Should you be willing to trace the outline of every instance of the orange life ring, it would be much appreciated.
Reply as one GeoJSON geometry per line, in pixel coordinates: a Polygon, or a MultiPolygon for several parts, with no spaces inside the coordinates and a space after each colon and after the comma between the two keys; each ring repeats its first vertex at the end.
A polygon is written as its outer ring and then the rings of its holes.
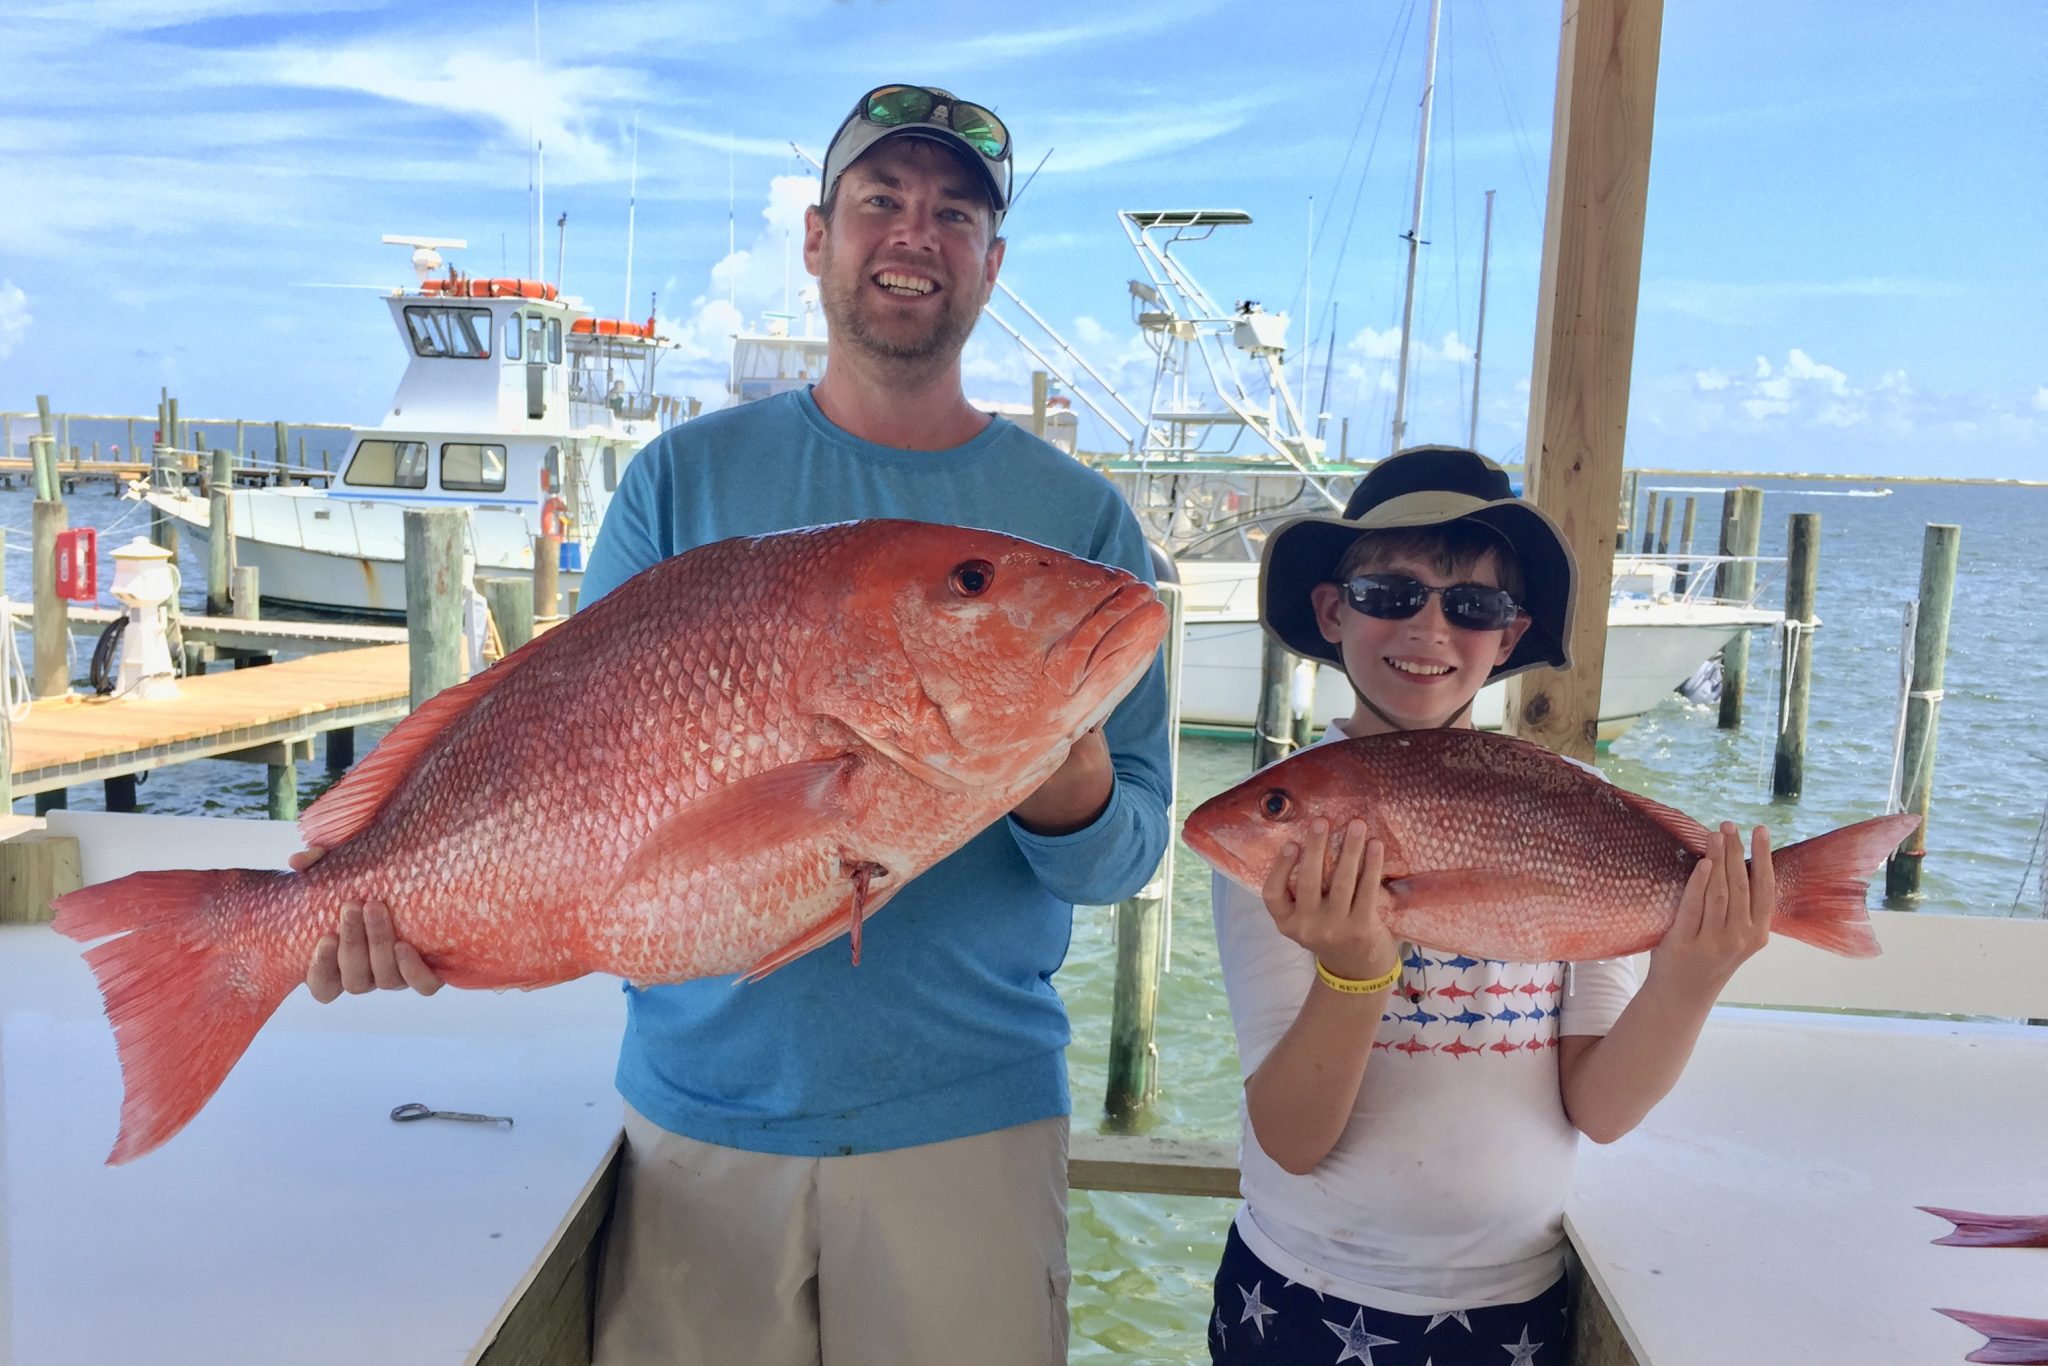
{"type": "Polygon", "coordinates": [[[567,506],[565,500],[559,496],[551,496],[543,504],[541,514],[541,535],[548,538],[563,539],[565,528],[569,520],[567,506]]]}

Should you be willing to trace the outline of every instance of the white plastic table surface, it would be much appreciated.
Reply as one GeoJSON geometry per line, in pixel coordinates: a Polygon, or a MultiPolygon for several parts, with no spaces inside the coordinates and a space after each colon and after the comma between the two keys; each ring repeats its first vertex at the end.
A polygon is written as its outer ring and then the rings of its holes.
{"type": "MultiPolygon", "coordinates": [[[[624,1011],[616,981],[591,979],[527,994],[445,990],[432,998],[386,991],[318,1007],[303,990],[288,998],[196,1120],[157,1151],[117,1169],[102,1165],[117,1130],[121,1085],[110,1029],[79,946],[43,927],[0,926],[0,1366],[65,1366],[107,1363],[465,1363],[482,1347],[619,1141],[621,1108],[612,1080],[624,1011]],[[393,1123],[390,1109],[413,1100],[439,1108],[514,1117],[513,1128],[435,1120],[393,1123]]],[[[184,828],[239,826],[245,866],[276,866],[298,841],[282,823],[191,821],[184,828]]],[[[156,852],[122,860],[170,866],[180,861],[152,838],[156,852]]],[[[86,877],[96,881],[91,834],[86,877]]]]}
{"type": "Polygon", "coordinates": [[[1642,1366],[1723,1366],[1734,1362],[1838,1366],[1947,1366],[1984,1345],[1983,1336],[1935,1312],[1936,1306],[2048,1320],[2048,1250],[1932,1247],[1952,1226],[1914,1207],[1925,1205],[1999,1214],[2048,1215],[2048,1027],[1843,1017],[1718,1008],[1681,1083],[1637,1132],[1606,1148],[1583,1144],[1566,1225],[1581,1258],[1642,1366]]]}

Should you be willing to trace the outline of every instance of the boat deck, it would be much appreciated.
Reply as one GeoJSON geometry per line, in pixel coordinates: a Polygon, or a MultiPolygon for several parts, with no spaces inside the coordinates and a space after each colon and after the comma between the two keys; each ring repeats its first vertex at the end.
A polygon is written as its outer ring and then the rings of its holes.
{"type": "Polygon", "coordinates": [[[36,701],[27,717],[12,725],[12,795],[18,797],[200,759],[250,755],[248,751],[305,741],[322,732],[398,719],[410,710],[409,653],[406,644],[385,644],[307,656],[261,667],[182,678],[177,697],[153,700],[72,698],[36,701]]]}

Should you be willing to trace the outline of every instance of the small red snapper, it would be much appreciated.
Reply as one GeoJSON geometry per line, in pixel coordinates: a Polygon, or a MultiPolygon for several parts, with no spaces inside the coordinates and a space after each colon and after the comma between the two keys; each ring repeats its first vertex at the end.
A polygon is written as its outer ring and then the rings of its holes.
{"type": "Polygon", "coordinates": [[[652,567],[475,678],[431,698],[305,813],[301,832],[328,853],[304,874],[243,870],[145,872],[58,898],[54,927],[80,941],[119,935],[88,950],[115,1031],[126,1091],[113,1162],[127,1161],[167,1141],[204,1105],[280,1002],[302,982],[314,947],[349,901],[385,900],[397,931],[452,986],[537,988],[600,971],[644,984],[744,972],[757,976],[850,931],[857,961],[860,919],[1032,793],[1144,675],[1164,634],[1167,614],[1150,588],[1131,574],[999,533],[902,521],[867,521],[719,542],[652,567]]]}
{"type": "MultiPolygon", "coordinates": [[[[1655,947],[1673,922],[1691,870],[1707,849],[1708,829],[1679,811],[1620,789],[1534,743],[1472,730],[1433,728],[1314,745],[1202,804],[1186,819],[1183,836],[1189,846],[1223,874],[1256,891],[1286,843],[1302,846],[1313,818],[1329,821],[1331,862],[1345,824],[1357,818],[1384,844],[1385,924],[1395,935],[1434,949],[1510,961],[1582,960],[1625,956],[1655,947]]],[[[1773,853],[1778,899],[1772,930],[1847,957],[1879,954],[1864,906],[1867,879],[1917,824],[1917,816],[1900,814],[1857,823],[1773,853]]]]}

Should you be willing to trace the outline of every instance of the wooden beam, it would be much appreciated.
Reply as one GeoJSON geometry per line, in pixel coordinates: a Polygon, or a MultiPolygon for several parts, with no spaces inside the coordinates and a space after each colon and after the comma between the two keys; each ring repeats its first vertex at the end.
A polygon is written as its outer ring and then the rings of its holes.
{"type": "Polygon", "coordinates": [[[1604,655],[1637,303],[1662,12],[1662,0],[1568,0],[1564,7],[1528,436],[1526,493],[1561,525],[1578,560],[1577,604],[1570,648],[1575,667],[1565,673],[1535,671],[1508,681],[1507,722],[1512,732],[1583,760],[1593,758],[1604,655]]]}
{"type": "Polygon", "coordinates": [[[30,831],[0,844],[0,923],[41,923],[51,919],[50,900],[82,887],[81,860],[78,838],[30,831]]]}
{"type": "Polygon", "coordinates": [[[1239,1177],[1234,1146],[1224,1142],[1144,1136],[1109,1135],[1075,1129],[1069,1143],[1069,1182],[1072,1189],[1239,1198],[1239,1177]]]}

